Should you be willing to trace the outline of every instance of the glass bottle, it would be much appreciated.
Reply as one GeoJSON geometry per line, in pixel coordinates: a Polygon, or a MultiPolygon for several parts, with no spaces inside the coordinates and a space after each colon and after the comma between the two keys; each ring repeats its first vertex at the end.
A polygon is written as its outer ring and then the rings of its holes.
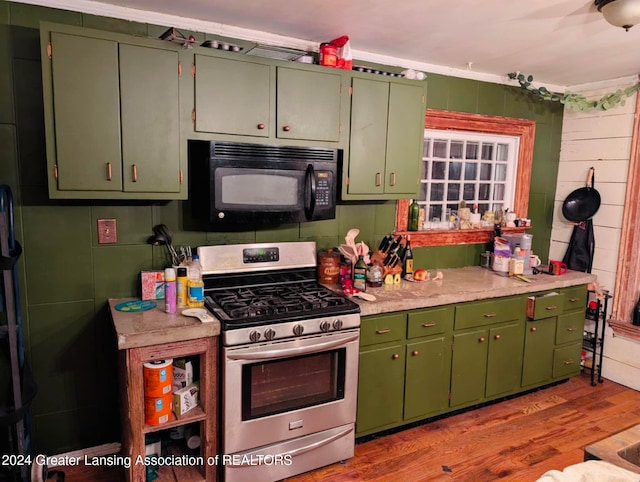
{"type": "Polygon", "coordinates": [[[413,275],[414,269],[414,262],[412,250],[409,237],[407,238],[405,249],[403,256],[403,267],[402,276],[404,277],[408,275],[413,275]]]}
{"type": "Polygon", "coordinates": [[[417,231],[419,226],[419,213],[420,209],[416,199],[412,199],[409,207],[408,218],[408,231],[417,231]]]}
{"type": "Polygon", "coordinates": [[[193,255],[191,264],[189,265],[187,287],[187,303],[189,307],[200,307],[204,306],[204,284],[202,278],[202,268],[197,254],[193,255]]]}
{"type": "Polygon", "coordinates": [[[366,284],[367,266],[364,260],[363,255],[359,255],[358,259],[353,269],[353,287],[361,290],[362,291],[366,291],[366,284]]]}

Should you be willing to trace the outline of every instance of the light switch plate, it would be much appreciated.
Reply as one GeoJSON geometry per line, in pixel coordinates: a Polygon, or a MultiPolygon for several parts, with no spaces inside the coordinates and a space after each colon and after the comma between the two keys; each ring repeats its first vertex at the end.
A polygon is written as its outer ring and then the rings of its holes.
{"type": "Polygon", "coordinates": [[[98,219],[97,223],[98,225],[98,244],[113,244],[117,242],[116,219],[98,219]]]}

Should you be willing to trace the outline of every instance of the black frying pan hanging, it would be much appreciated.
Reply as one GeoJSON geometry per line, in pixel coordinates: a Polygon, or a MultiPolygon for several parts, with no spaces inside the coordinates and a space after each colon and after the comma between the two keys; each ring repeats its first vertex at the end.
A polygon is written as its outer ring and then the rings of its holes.
{"type": "Polygon", "coordinates": [[[601,198],[599,192],[594,188],[595,176],[595,171],[592,166],[589,170],[586,186],[575,190],[566,198],[563,204],[562,209],[563,216],[568,220],[577,223],[585,221],[591,218],[599,209],[601,202],[601,198]]]}

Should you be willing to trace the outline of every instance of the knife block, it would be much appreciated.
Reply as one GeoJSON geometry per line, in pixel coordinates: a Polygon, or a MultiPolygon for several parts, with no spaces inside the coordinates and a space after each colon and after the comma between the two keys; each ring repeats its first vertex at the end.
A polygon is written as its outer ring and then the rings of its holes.
{"type": "Polygon", "coordinates": [[[402,266],[396,266],[395,268],[391,268],[382,264],[387,255],[376,249],[370,257],[371,264],[377,264],[382,267],[383,271],[382,277],[385,278],[389,274],[393,275],[402,273],[402,266]]]}

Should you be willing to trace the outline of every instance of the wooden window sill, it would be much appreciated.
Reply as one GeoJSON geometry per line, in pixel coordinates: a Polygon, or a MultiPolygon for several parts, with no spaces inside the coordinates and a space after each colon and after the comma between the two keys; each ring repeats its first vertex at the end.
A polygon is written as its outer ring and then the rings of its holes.
{"type": "Polygon", "coordinates": [[[636,326],[630,323],[617,320],[610,319],[608,324],[612,327],[614,336],[618,336],[640,342],[640,326],[636,326]]]}
{"type": "MultiPolygon", "coordinates": [[[[462,244],[483,243],[487,243],[494,239],[494,229],[490,228],[481,228],[479,229],[451,230],[439,230],[403,231],[396,230],[394,235],[401,235],[405,237],[410,237],[412,247],[437,246],[462,244]]],[[[523,233],[532,227],[529,226],[525,227],[502,227],[503,234],[514,234],[523,233]]]]}

